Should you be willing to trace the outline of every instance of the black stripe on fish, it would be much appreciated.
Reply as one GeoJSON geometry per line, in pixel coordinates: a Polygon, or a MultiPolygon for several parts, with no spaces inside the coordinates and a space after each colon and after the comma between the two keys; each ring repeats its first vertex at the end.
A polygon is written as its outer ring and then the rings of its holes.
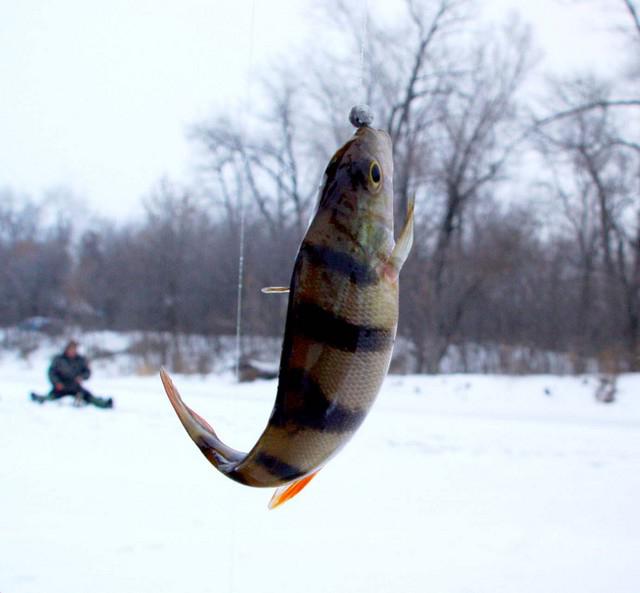
{"type": "Polygon", "coordinates": [[[294,430],[305,428],[331,433],[353,432],[361,424],[369,410],[351,410],[331,400],[323,391],[320,385],[303,369],[290,369],[280,377],[276,404],[269,423],[277,427],[294,430]]]}
{"type": "Polygon", "coordinates": [[[368,265],[357,260],[352,256],[347,253],[338,251],[326,246],[315,245],[310,243],[304,243],[301,247],[300,252],[306,256],[309,262],[315,265],[321,266],[330,272],[335,272],[350,279],[353,282],[363,286],[377,283],[379,279],[377,273],[368,265]]]}
{"type": "Polygon", "coordinates": [[[352,162],[350,157],[345,159],[345,155],[348,150],[356,140],[356,138],[352,138],[334,154],[325,171],[324,181],[324,185],[321,191],[320,204],[321,208],[329,207],[331,203],[335,203],[341,196],[340,188],[351,186],[352,190],[356,190],[357,184],[352,171],[352,162]]]}
{"type": "Polygon", "coordinates": [[[261,452],[256,457],[255,461],[266,469],[272,474],[286,480],[296,479],[304,475],[306,472],[297,467],[291,465],[274,456],[261,452]]]}
{"type": "Polygon", "coordinates": [[[244,485],[251,485],[251,479],[242,472],[237,470],[237,468],[231,468],[226,474],[228,477],[237,482],[244,485]]]}
{"type": "Polygon", "coordinates": [[[375,327],[351,323],[316,304],[302,301],[293,305],[291,312],[292,329],[294,333],[324,344],[339,350],[349,352],[374,352],[388,350],[393,343],[394,333],[391,329],[375,327]]]}

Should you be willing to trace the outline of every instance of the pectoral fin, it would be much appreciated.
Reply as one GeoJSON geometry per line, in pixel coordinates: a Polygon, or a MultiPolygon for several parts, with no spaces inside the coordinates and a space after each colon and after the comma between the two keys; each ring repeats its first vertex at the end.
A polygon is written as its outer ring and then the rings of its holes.
{"type": "Polygon", "coordinates": [[[274,509],[297,495],[317,474],[319,470],[295,481],[280,487],[276,490],[268,506],[269,509],[274,509]]]}
{"type": "Polygon", "coordinates": [[[414,226],[414,209],[415,201],[413,198],[408,205],[407,216],[404,225],[389,259],[386,262],[384,271],[386,276],[392,281],[397,280],[400,272],[411,250],[413,244],[414,226]]]}
{"type": "Polygon", "coordinates": [[[284,294],[289,293],[290,290],[289,287],[275,286],[272,286],[268,287],[263,287],[261,290],[262,293],[267,294],[284,294]]]}

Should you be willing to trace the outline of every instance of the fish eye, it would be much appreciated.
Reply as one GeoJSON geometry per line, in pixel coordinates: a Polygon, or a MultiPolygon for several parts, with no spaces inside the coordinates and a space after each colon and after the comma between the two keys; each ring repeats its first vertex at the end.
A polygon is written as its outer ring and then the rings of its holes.
{"type": "Polygon", "coordinates": [[[377,189],[380,184],[381,180],[381,170],[378,162],[374,160],[371,162],[369,172],[369,180],[374,189],[377,189]]]}

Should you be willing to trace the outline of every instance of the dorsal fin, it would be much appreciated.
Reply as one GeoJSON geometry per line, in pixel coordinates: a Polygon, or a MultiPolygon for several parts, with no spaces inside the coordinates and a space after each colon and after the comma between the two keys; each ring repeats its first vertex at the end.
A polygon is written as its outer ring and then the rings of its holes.
{"type": "Polygon", "coordinates": [[[289,287],[283,286],[270,286],[266,287],[263,287],[261,290],[262,293],[267,294],[285,294],[290,292],[290,291],[289,287]]]}

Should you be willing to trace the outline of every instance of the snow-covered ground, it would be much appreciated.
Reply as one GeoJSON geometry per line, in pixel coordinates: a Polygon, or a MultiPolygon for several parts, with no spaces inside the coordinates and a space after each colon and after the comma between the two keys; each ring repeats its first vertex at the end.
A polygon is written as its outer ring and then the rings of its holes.
{"type": "MultiPolygon", "coordinates": [[[[2,593],[324,592],[543,593],[638,593],[640,589],[640,375],[620,377],[617,402],[603,405],[593,399],[597,379],[547,376],[511,377],[469,375],[389,377],[371,414],[354,439],[297,498],[273,512],[265,508],[272,492],[239,486],[217,473],[197,450],[179,424],[156,377],[116,376],[98,365],[87,387],[116,399],[114,411],[72,407],[69,401],[37,405],[27,400],[29,390],[46,391],[44,356],[26,363],[8,355],[0,359],[0,589],[2,593]]],[[[186,401],[211,422],[225,441],[238,448],[248,448],[261,431],[273,404],[275,381],[236,385],[229,376],[174,377],[186,401]]]]}

